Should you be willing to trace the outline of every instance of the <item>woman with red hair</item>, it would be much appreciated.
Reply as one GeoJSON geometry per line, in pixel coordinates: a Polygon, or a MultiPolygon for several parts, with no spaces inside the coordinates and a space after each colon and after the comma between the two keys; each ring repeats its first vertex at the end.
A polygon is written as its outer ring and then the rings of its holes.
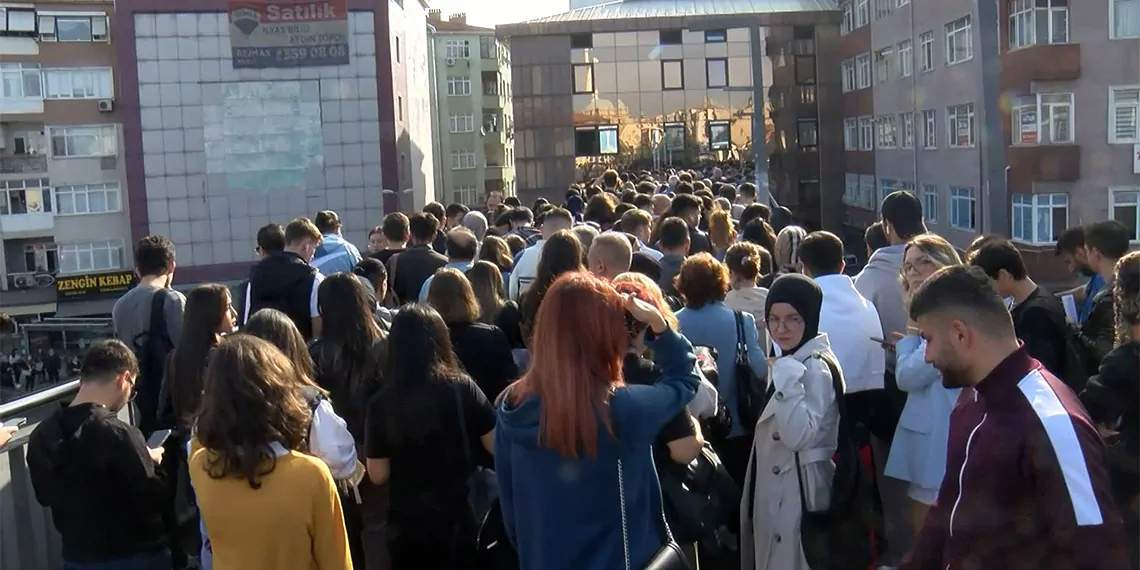
{"type": "Polygon", "coordinates": [[[629,295],[620,295],[609,283],[577,270],[559,277],[546,293],[535,322],[530,371],[504,393],[497,406],[495,458],[505,530],[518,553],[522,570],[612,570],[616,568],[642,568],[667,542],[659,485],[650,447],[665,424],[677,415],[694,396],[699,382],[691,343],[669,326],[657,307],[629,295]],[[625,386],[621,365],[630,345],[630,327],[646,325],[646,341],[655,354],[661,375],[654,385],[625,386]]]}

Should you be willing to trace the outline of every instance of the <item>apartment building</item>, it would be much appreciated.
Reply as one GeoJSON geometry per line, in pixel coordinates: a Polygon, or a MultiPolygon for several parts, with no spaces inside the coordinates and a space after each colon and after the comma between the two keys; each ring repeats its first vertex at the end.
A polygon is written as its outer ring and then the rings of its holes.
{"type": "Polygon", "coordinates": [[[514,120],[511,102],[510,52],[507,44],[497,39],[494,30],[467,24],[465,14],[454,14],[444,21],[439,10],[429,10],[428,22],[434,72],[433,85],[433,138],[441,165],[436,170],[437,199],[445,203],[460,203],[473,207],[483,204],[487,193],[495,191],[508,195],[515,194],[514,143],[514,120]]]}
{"type": "Polygon", "coordinates": [[[983,231],[1004,233],[1019,243],[1037,275],[1048,281],[1067,279],[1051,254],[1056,237],[1064,228],[1113,217],[1137,230],[1140,175],[1137,117],[1140,99],[1140,0],[1087,0],[1077,9],[1069,0],[1002,0],[983,4],[967,0],[852,0],[841,2],[841,63],[846,161],[844,200],[849,231],[854,234],[875,218],[877,205],[887,193],[899,189],[915,192],[923,201],[928,227],[962,247],[983,231]]]}
{"type": "Polygon", "coordinates": [[[132,262],[127,179],[123,148],[122,113],[119,102],[117,58],[112,42],[113,3],[109,1],[0,5],[0,241],[0,310],[23,320],[52,312],[61,317],[104,313],[106,301],[130,286],[132,262]]]}
{"type": "Polygon", "coordinates": [[[689,167],[711,160],[756,164],[757,177],[778,201],[804,210],[806,217],[827,227],[839,223],[843,179],[840,112],[838,76],[820,71],[839,68],[831,46],[837,42],[839,13],[830,0],[785,0],[763,4],[740,0],[695,5],[675,0],[628,0],[583,7],[545,18],[499,27],[497,33],[511,42],[516,122],[518,190],[525,203],[541,196],[560,201],[568,185],[604,168],[689,167]]]}

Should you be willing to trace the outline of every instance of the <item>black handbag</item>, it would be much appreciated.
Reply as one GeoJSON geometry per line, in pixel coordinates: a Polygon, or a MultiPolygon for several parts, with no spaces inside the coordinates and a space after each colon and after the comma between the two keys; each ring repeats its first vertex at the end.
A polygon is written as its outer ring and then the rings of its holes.
{"type": "Polygon", "coordinates": [[[845,570],[868,567],[885,550],[882,511],[871,481],[860,460],[854,422],[847,412],[841,373],[838,367],[829,357],[815,354],[829,369],[840,417],[834,473],[831,485],[831,501],[825,511],[809,511],[806,497],[799,453],[794,453],[802,514],[800,534],[803,552],[811,570],[845,570]]]}
{"type": "MultiPolygon", "coordinates": [[[[687,559],[674,539],[662,510],[661,517],[666,536],[666,541],[643,568],[643,570],[692,570],[687,559]]],[[[621,458],[617,461],[623,550],[625,570],[632,570],[631,564],[624,485],[624,478],[621,458]]]]}
{"type": "Polygon", "coordinates": [[[500,502],[496,498],[491,504],[481,521],[477,537],[476,566],[477,570],[519,570],[520,566],[517,553],[510,542],[507,535],[500,502]]]}
{"type": "Polygon", "coordinates": [[[735,545],[723,544],[723,540],[728,536],[725,532],[732,516],[738,510],[741,497],[740,489],[722,464],[711,444],[706,441],[700,455],[686,466],[671,461],[663,462],[658,471],[663,497],[663,505],[670,528],[679,543],[699,542],[704,551],[716,551],[735,550],[735,545]]]}
{"type": "Polygon", "coordinates": [[[763,411],[766,402],[765,395],[768,391],[767,381],[757,377],[750,364],[744,328],[744,321],[741,311],[734,311],[736,330],[735,372],[737,404],[739,425],[748,433],[752,433],[763,411]]]}

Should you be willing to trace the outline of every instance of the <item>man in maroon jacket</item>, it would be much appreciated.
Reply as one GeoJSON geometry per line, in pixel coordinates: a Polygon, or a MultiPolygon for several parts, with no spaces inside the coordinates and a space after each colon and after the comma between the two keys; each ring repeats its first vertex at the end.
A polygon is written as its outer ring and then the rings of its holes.
{"type": "Polygon", "coordinates": [[[966,388],[951,416],[946,473],[935,506],[930,510],[917,542],[899,570],[1128,570],[1119,515],[1111,497],[1102,440],[1072,390],[1027,354],[1015,335],[1010,315],[984,272],[977,267],[957,266],[938,271],[913,294],[909,312],[927,343],[925,359],[941,371],[945,387],[966,388]]]}

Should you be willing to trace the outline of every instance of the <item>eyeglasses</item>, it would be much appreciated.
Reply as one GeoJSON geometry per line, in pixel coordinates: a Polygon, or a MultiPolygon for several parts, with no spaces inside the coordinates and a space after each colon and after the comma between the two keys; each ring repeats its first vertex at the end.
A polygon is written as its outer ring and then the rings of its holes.
{"type": "Polygon", "coordinates": [[[774,331],[782,329],[788,331],[795,331],[803,328],[805,324],[803,318],[797,315],[791,315],[786,317],[782,317],[770,316],[767,320],[769,329],[774,331]]]}
{"type": "Polygon", "coordinates": [[[935,265],[933,261],[928,257],[922,256],[914,263],[904,262],[901,268],[901,272],[905,277],[908,273],[921,271],[922,269],[931,267],[935,265]]]}

